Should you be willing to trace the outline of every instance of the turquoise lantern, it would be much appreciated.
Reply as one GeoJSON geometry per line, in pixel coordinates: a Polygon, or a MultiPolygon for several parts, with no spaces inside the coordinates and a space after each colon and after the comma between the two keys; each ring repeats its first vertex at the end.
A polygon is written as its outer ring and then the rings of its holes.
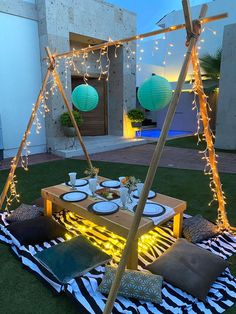
{"type": "Polygon", "coordinates": [[[72,93],[72,101],[75,107],[81,111],[86,111],[84,112],[90,111],[96,108],[98,104],[99,98],[98,94],[95,88],[87,84],[82,84],[75,87],[75,88],[72,93]]]}
{"type": "Polygon", "coordinates": [[[172,95],[172,89],[170,84],[166,79],[162,77],[157,75],[153,75],[153,76],[143,82],[140,86],[138,90],[138,99],[142,107],[151,111],[156,111],[161,109],[168,105],[171,99],[172,95]]]}

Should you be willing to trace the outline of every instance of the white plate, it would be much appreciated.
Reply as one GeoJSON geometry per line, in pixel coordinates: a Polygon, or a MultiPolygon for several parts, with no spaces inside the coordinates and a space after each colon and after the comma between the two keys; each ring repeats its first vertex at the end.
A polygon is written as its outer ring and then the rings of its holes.
{"type": "Polygon", "coordinates": [[[116,180],[107,180],[102,182],[99,184],[103,187],[112,188],[119,188],[120,186],[120,182],[116,180]]]}
{"type": "MultiPolygon", "coordinates": [[[[84,186],[88,184],[88,180],[84,179],[76,179],[75,187],[77,187],[84,186]]],[[[68,186],[71,186],[71,182],[70,181],[66,183],[68,186]]]]}
{"type": "MultiPolygon", "coordinates": [[[[148,195],[148,199],[151,199],[155,197],[156,195],[156,193],[154,191],[150,190],[148,195]]],[[[138,193],[138,191],[136,190],[134,191],[132,196],[135,198],[139,198],[138,193]]]]}
{"type": "Polygon", "coordinates": [[[63,201],[72,202],[76,202],[81,201],[87,198],[87,193],[83,192],[76,191],[72,191],[72,192],[65,193],[60,196],[60,197],[63,201]]]}
{"type": "MultiPolygon", "coordinates": [[[[146,203],[143,213],[143,216],[152,217],[159,216],[163,215],[166,211],[165,207],[159,204],[155,203],[146,203]]],[[[135,211],[137,207],[137,205],[132,209],[135,211]]]]}
{"type": "Polygon", "coordinates": [[[102,202],[98,202],[91,205],[91,210],[95,212],[95,213],[102,214],[110,214],[115,212],[118,211],[119,207],[116,203],[107,201],[100,201],[102,202]]]}

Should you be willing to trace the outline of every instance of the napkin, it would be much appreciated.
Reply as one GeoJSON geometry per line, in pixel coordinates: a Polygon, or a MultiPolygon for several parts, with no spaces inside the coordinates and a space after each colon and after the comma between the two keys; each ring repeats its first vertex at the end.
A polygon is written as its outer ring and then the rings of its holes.
{"type": "MultiPolygon", "coordinates": [[[[168,206],[158,203],[166,209],[166,211],[163,215],[155,217],[146,217],[153,221],[154,225],[157,225],[162,221],[173,215],[174,215],[175,212],[174,209],[168,206]]],[[[132,203],[127,203],[126,206],[127,210],[133,212],[133,207],[138,204],[138,201],[140,200],[133,198],[131,195],[132,203]]],[[[116,203],[120,206],[122,206],[121,200],[119,199],[117,199],[115,200],[112,201],[116,203]]],[[[157,202],[152,202],[148,200],[149,203],[153,203],[155,204],[157,202]]]]}

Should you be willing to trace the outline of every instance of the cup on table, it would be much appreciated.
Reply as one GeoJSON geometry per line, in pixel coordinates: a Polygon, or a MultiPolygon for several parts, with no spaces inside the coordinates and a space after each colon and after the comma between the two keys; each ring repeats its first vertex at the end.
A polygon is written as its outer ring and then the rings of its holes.
{"type": "Polygon", "coordinates": [[[75,172],[71,172],[67,175],[69,175],[71,187],[74,191],[75,188],[76,182],[76,177],[77,173],[75,172]]]}
{"type": "Polygon", "coordinates": [[[89,188],[92,194],[92,198],[93,197],[95,196],[95,192],[97,187],[97,178],[91,178],[87,181],[89,181],[89,188]]]}
{"type": "Polygon", "coordinates": [[[138,183],[136,184],[138,197],[142,196],[141,195],[144,184],[145,183],[138,183]]]}
{"type": "Polygon", "coordinates": [[[120,182],[120,186],[122,187],[123,185],[122,180],[126,179],[125,178],[125,176],[122,176],[118,178],[120,182]]]}
{"type": "Polygon", "coordinates": [[[128,198],[128,188],[122,186],[119,190],[120,197],[123,209],[126,209],[126,205],[128,198]]]}

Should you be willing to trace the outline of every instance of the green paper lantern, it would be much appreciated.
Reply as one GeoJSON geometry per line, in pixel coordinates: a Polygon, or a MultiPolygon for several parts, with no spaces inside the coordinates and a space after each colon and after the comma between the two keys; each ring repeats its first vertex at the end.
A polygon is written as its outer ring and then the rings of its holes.
{"type": "Polygon", "coordinates": [[[75,107],[81,111],[86,111],[84,112],[90,111],[96,108],[98,104],[99,98],[98,94],[95,88],[87,84],[82,84],[75,87],[75,88],[72,93],[72,101],[75,107]]]}
{"type": "Polygon", "coordinates": [[[161,109],[168,105],[171,99],[172,95],[172,89],[170,83],[164,78],[160,76],[156,75],[154,75],[142,83],[138,90],[138,99],[142,107],[151,111],[156,111],[161,109]]]}

